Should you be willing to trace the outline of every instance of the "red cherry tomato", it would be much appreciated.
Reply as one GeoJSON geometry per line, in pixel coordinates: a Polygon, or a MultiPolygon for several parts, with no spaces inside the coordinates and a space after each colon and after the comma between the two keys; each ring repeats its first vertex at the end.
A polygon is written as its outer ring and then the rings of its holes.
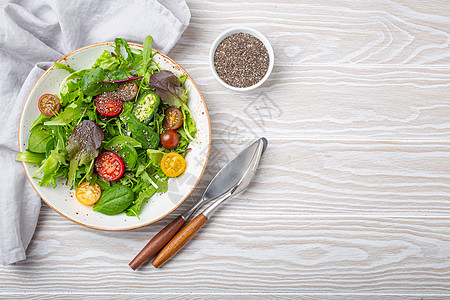
{"type": "Polygon", "coordinates": [[[121,112],[122,108],[122,101],[118,95],[117,92],[104,92],[104,93],[97,95],[95,101],[95,105],[97,110],[101,115],[109,117],[115,116],[119,114],[121,112]]]}
{"type": "Polygon", "coordinates": [[[122,82],[118,87],[117,92],[122,101],[131,101],[135,99],[137,95],[139,89],[137,84],[133,81],[122,82]]]}
{"type": "Polygon", "coordinates": [[[41,113],[47,116],[52,116],[59,111],[60,107],[60,103],[58,98],[54,95],[50,94],[43,94],[39,99],[38,103],[38,107],[41,113]]]}
{"type": "Polygon", "coordinates": [[[104,179],[108,181],[113,181],[119,179],[123,175],[125,167],[123,162],[121,158],[116,154],[110,151],[105,151],[100,154],[97,158],[95,162],[95,166],[96,170],[100,176],[104,179]]]}
{"type": "Polygon", "coordinates": [[[175,107],[170,107],[165,110],[165,115],[163,125],[168,129],[177,129],[182,125],[183,119],[183,115],[180,109],[179,109],[175,107]]]}
{"type": "Polygon", "coordinates": [[[177,146],[179,141],[179,137],[178,133],[173,130],[168,129],[168,130],[163,131],[161,135],[160,136],[160,141],[162,146],[167,149],[173,149],[177,146]]]}

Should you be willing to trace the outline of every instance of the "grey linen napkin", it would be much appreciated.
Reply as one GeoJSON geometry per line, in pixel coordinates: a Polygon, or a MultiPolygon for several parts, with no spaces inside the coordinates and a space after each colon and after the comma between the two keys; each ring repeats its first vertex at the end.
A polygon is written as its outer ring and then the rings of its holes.
{"type": "Polygon", "coordinates": [[[27,96],[36,81],[51,64],[66,54],[83,46],[104,41],[112,41],[117,37],[122,37],[128,41],[142,43],[147,35],[152,35],[154,48],[166,53],[173,47],[189,24],[190,16],[189,8],[184,0],[137,1],[127,0],[105,1],[30,0],[26,1],[2,1],[0,13],[0,147],[0,248],[3,265],[14,263],[26,258],[25,252],[35,230],[41,205],[41,200],[28,181],[21,163],[13,161],[18,151],[18,128],[20,115],[27,96]]]}

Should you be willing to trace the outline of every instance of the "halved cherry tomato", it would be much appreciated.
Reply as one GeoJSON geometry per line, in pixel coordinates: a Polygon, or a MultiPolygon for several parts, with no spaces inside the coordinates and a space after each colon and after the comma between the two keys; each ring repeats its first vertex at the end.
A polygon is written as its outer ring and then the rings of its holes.
{"type": "Polygon", "coordinates": [[[117,92],[122,101],[131,101],[135,99],[137,95],[138,91],[138,85],[133,81],[122,82],[118,87],[117,92]]]}
{"type": "Polygon", "coordinates": [[[183,157],[179,154],[175,152],[169,152],[171,153],[166,153],[163,157],[161,161],[161,169],[165,175],[169,176],[170,177],[176,177],[180,175],[185,171],[186,167],[186,163],[183,157]]]}
{"type": "Polygon", "coordinates": [[[38,107],[41,113],[47,116],[52,116],[56,114],[59,110],[60,108],[60,104],[59,100],[55,95],[49,94],[43,94],[39,99],[38,103],[38,107]]]}
{"type": "Polygon", "coordinates": [[[96,170],[100,176],[104,179],[108,181],[113,181],[119,179],[123,175],[125,167],[123,162],[121,158],[116,154],[110,151],[105,151],[100,154],[97,158],[95,162],[95,166],[96,170]]]}
{"type": "Polygon", "coordinates": [[[173,130],[167,129],[168,130],[164,130],[160,136],[160,141],[162,146],[167,149],[173,149],[177,147],[179,141],[179,137],[178,133],[173,130]]]}
{"type": "Polygon", "coordinates": [[[168,129],[177,129],[182,125],[183,119],[183,115],[180,109],[179,109],[175,107],[170,107],[165,110],[165,116],[163,125],[168,129]]]}
{"type": "Polygon", "coordinates": [[[77,200],[81,203],[89,206],[93,205],[99,200],[101,195],[101,191],[100,187],[96,182],[92,187],[89,182],[83,182],[76,190],[75,195],[77,200]]]}
{"type": "Polygon", "coordinates": [[[123,106],[122,101],[118,95],[117,92],[104,92],[104,93],[97,95],[95,101],[95,105],[97,110],[101,115],[110,117],[113,116],[118,115],[121,111],[123,106]]]}

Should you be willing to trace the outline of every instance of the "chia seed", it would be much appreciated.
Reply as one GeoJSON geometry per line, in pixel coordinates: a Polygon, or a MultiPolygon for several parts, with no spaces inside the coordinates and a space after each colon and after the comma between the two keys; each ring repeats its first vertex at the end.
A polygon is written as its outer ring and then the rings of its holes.
{"type": "Polygon", "coordinates": [[[226,83],[235,87],[242,88],[251,86],[259,82],[266,75],[269,65],[269,55],[267,49],[259,39],[252,35],[245,33],[238,33],[226,37],[218,46],[214,55],[214,63],[216,71],[220,78],[226,83]]]}

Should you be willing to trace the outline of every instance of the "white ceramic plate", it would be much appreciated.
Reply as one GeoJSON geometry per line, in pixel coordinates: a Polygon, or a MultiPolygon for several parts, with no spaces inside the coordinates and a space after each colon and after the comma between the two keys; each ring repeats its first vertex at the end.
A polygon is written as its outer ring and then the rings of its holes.
{"type": "MultiPolygon", "coordinates": [[[[128,230],[144,226],[155,222],[171,213],[191,194],[201,177],[207,164],[210,147],[211,135],[209,116],[205,102],[198,88],[193,80],[184,69],[166,55],[159,53],[153,57],[161,68],[172,71],[176,75],[184,74],[188,75],[185,85],[188,89],[188,105],[194,117],[198,131],[195,138],[198,142],[191,142],[189,146],[192,150],[187,153],[186,158],[187,169],[183,175],[169,180],[168,192],[161,194],[155,194],[144,206],[139,216],[140,218],[127,216],[123,213],[118,215],[109,216],[93,211],[92,207],[82,205],[75,199],[74,194],[64,183],[66,179],[59,179],[57,187],[53,188],[52,186],[42,187],[38,185],[39,180],[31,177],[37,168],[35,164],[23,163],[27,177],[41,198],[56,211],[70,220],[88,227],[103,230],[128,230]]],[[[19,133],[19,151],[24,151],[27,147],[31,124],[38,117],[39,113],[37,105],[39,97],[44,93],[58,94],[60,82],[68,75],[67,71],[58,69],[53,65],[39,79],[28,96],[21,115],[19,133]]],[[[112,42],[89,45],[62,57],[59,61],[68,65],[75,70],[90,68],[104,50],[113,51],[112,42]]],[[[128,43],[132,48],[143,48],[138,44],[128,43]]]]}

